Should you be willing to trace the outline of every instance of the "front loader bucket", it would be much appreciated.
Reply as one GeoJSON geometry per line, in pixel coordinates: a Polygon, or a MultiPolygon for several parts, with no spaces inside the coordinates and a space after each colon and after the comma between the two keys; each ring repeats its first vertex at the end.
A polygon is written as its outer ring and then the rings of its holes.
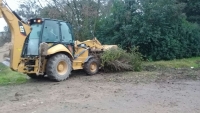
{"type": "Polygon", "coordinates": [[[103,45],[103,50],[106,51],[112,49],[118,49],[118,46],[116,45],[103,45]]]}

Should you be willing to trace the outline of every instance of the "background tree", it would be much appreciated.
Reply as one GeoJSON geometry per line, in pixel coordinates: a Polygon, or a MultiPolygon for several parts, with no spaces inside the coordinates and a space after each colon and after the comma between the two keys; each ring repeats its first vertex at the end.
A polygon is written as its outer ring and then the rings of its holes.
{"type": "Polygon", "coordinates": [[[184,11],[184,12],[187,16],[187,20],[194,23],[194,22],[198,22],[196,23],[200,24],[200,9],[199,11],[200,7],[200,1],[198,0],[190,0],[192,1],[186,0],[178,0],[179,3],[184,3],[185,5],[185,7],[183,11],[184,11]]]}
{"type": "Polygon", "coordinates": [[[179,3],[175,0],[145,0],[141,1],[129,0],[115,0],[111,8],[112,12],[106,18],[99,20],[99,24],[98,31],[96,35],[100,38],[101,42],[107,43],[112,44],[110,43],[118,44],[124,48],[124,49],[131,48],[135,46],[140,46],[140,51],[147,59],[152,60],[159,60],[163,59],[166,60],[186,57],[199,56],[200,47],[198,43],[200,43],[199,31],[199,27],[197,24],[193,24],[187,21],[185,16],[182,11],[184,10],[184,4],[179,3]]]}
{"type": "Polygon", "coordinates": [[[71,23],[75,36],[75,38],[82,41],[96,37],[104,44],[116,44],[125,49],[129,52],[134,46],[139,46],[139,50],[147,60],[166,60],[198,56],[200,55],[200,26],[199,28],[200,20],[200,11],[198,10],[200,6],[200,2],[197,0],[190,1],[186,0],[44,0],[46,5],[38,0],[30,0],[21,4],[18,13],[26,19],[34,17],[41,17],[58,19],[66,21],[71,23]]]}
{"type": "Polygon", "coordinates": [[[26,21],[29,19],[38,17],[40,14],[41,7],[42,6],[38,5],[38,1],[40,0],[24,0],[24,1],[20,3],[19,7],[20,8],[16,10],[17,14],[21,17],[26,21]]]}
{"type": "Polygon", "coordinates": [[[11,41],[11,32],[8,26],[4,26],[4,31],[0,33],[0,47],[4,45],[6,43],[11,41]]]}
{"type": "Polygon", "coordinates": [[[88,39],[92,39],[90,38],[94,37],[94,33],[96,24],[96,20],[98,19],[100,7],[100,0],[96,1],[90,0],[68,0],[66,1],[60,0],[56,1],[48,1],[48,5],[41,10],[40,12],[40,16],[43,17],[47,17],[59,19],[64,20],[71,23],[75,34],[76,39],[83,40],[88,39]]]}

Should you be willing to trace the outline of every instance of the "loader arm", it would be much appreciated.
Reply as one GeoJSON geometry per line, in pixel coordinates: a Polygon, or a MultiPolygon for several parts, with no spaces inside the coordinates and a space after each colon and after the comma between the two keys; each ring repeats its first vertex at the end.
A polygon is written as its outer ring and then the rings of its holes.
{"type": "Polygon", "coordinates": [[[27,36],[30,32],[30,27],[29,25],[24,23],[20,20],[19,16],[17,16],[15,12],[11,11],[5,4],[6,3],[1,0],[0,1],[0,17],[3,17],[7,23],[11,31],[11,38],[10,55],[10,67],[11,69],[16,71],[20,62],[22,50],[25,40],[27,36]]]}

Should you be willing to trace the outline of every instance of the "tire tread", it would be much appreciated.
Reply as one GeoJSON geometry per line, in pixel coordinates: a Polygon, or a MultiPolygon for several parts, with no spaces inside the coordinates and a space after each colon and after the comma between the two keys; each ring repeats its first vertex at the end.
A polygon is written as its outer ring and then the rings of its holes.
{"type": "Polygon", "coordinates": [[[71,63],[71,59],[70,61],[69,57],[64,54],[57,54],[55,55],[50,58],[49,59],[47,62],[46,68],[46,72],[49,78],[51,79],[60,82],[58,81],[63,81],[67,79],[71,73],[72,68],[71,63]],[[67,72],[68,74],[65,78],[59,77],[59,74],[55,72],[57,72],[55,66],[58,62],[59,60],[63,60],[61,59],[65,59],[67,63],[68,67],[68,72],[67,72]]]}

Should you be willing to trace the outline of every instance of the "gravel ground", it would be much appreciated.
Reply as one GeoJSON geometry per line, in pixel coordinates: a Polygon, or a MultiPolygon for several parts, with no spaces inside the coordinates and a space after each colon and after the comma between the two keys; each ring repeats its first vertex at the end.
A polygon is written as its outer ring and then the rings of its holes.
{"type": "MultiPolygon", "coordinates": [[[[80,72],[73,72],[73,74],[68,80],[61,82],[52,82],[47,79],[41,80],[31,80],[27,83],[19,85],[11,86],[0,86],[0,113],[68,113],[103,113],[170,113],[200,113],[200,81],[196,79],[181,78],[183,74],[186,78],[185,71],[175,70],[175,72],[164,72],[166,71],[158,72],[143,72],[115,73],[103,74],[103,73],[92,76],[84,76],[84,73],[80,72]],[[177,79],[170,76],[177,76],[178,73],[180,77],[176,77],[177,79]]],[[[197,74],[198,77],[199,71],[194,71],[193,75],[197,74]]]]}

